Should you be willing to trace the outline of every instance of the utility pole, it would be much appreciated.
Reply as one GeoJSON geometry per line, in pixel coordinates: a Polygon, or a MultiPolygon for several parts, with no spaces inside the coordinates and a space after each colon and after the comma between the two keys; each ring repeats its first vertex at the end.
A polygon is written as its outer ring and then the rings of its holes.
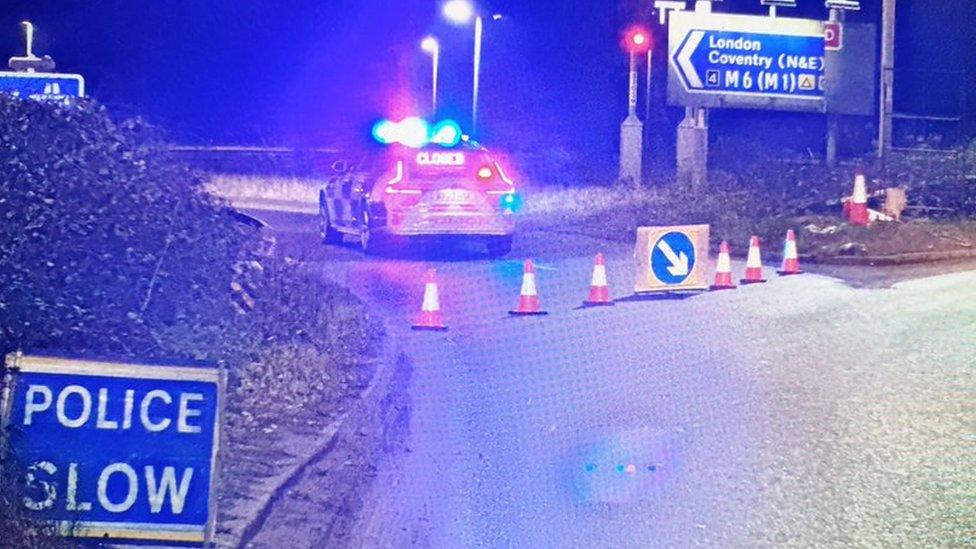
{"type": "Polygon", "coordinates": [[[879,120],[878,157],[884,161],[888,158],[892,147],[892,126],[894,82],[895,44],[896,0],[883,0],[882,17],[881,83],[880,92],[880,105],[879,120]]]}

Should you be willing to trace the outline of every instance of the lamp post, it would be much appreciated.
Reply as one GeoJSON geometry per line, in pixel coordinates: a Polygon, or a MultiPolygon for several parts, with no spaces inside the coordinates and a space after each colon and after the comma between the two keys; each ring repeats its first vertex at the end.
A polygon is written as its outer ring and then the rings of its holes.
{"type": "MultiPolygon", "coordinates": [[[[474,20],[474,44],[473,77],[471,132],[475,133],[477,128],[482,49],[484,29],[484,19],[476,10],[474,4],[469,0],[450,0],[442,6],[442,14],[450,22],[457,25],[465,25],[474,20]]],[[[500,20],[502,16],[494,13],[492,20],[500,20]]]]}
{"type": "Polygon", "coordinates": [[[436,116],[437,111],[438,89],[438,78],[440,54],[440,45],[436,38],[432,36],[426,36],[421,43],[421,49],[432,56],[432,92],[431,115],[436,116]]]}

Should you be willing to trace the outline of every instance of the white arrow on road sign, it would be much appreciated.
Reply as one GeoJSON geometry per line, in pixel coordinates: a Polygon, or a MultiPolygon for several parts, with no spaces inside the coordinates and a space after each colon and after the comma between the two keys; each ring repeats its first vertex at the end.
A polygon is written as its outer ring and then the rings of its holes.
{"type": "Polygon", "coordinates": [[[705,32],[700,30],[696,30],[690,32],[686,41],[676,56],[676,60],[681,71],[687,80],[688,84],[691,89],[699,89],[703,87],[702,81],[691,60],[692,56],[705,36],[705,32]]]}
{"type": "Polygon", "coordinates": [[[658,244],[659,248],[671,264],[668,269],[672,276],[679,277],[687,276],[689,273],[689,259],[685,253],[676,254],[667,242],[662,238],[658,244]]]}

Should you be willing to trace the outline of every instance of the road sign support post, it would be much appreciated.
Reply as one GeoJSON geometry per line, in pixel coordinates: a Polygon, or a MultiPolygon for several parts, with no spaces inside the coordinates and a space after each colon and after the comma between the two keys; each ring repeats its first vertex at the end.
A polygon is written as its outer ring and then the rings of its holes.
{"type": "Polygon", "coordinates": [[[881,76],[878,149],[877,154],[883,161],[888,158],[892,145],[892,133],[894,72],[895,54],[894,48],[895,38],[896,0],[883,0],[882,15],[881,76]]]}
{"type": "MultiPolygon", "coordinates": [[[[837,163],[837,151],[839,127],[839,117],[835,114],[827,113],[826,160],[826,166],[833,168],[837,163]]],[[[833,8],[829,10],[829,21],[832,23],[838,23],[842,22],[844,18],[844,14],[843,10],[833,8]]]]}
{"type": "Polygon", "coordinates": [[[837,162],[837,148],[839,119],[837,115],[829,114],[827,116],[826,157],[825,161],[827,166],[832,168],[836,166],[837,162]]]}
{"type": "Polygon", "coordinates": [[[54,71],[56,65],[49,55],[41,57],[36,56],[33,51],[34,39],[34,27],[32,23],[28,21],[24,21],[20,23],[24,33],[25,47],[25,55],[21,57],[16,56],[9,59],[8,66],[11,70],[28,73],[41,72],[49,73],[54,71]]]}
{"type": "Polygon", "coordinates": [[[703,108],[688,107],[684,118],[677,128],[677,174],[679,180],[697,186],[703,186],[707,180],[708,132],[707,110],[703,108]]]}
{"type": "Polygon", "coordinates": [[[640,185],[642,181],[643,149],[643,124],[636,115],[638,84],[637,57],[635,53],[630,52],[630,63],[628,97],[628,115],[621,124],[619,164],[619,178],[623,181],[629,181],[634,185],[640,185]]]}

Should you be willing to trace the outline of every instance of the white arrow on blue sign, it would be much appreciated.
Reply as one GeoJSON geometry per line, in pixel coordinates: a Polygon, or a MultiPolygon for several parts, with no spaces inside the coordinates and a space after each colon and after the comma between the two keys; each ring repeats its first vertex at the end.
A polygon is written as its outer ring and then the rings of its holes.
{"type": "Polygon", "coordinates": [[[656,243],[651,253],[651,267],[657,279],[666,284],[680,284],[684,282],[695,265],[696,257],[694,244],[688,236],[681,232],[669,232],[661,237],[656,243]]]}
{"type": "Polygon", "coordinates": [[[40,100],[57,100],[72,97],[83,97],[85,93],[85,85],[84,78],[77,74],[10,72],[0,72],[0,93],[7,93],[16,97],[40,100]]]}
{"type": "Polygon", "coordinates": [[[806,36],[757,32],[745,32],[721,30],[691,29],[675,51],[672,59],[685,89],[691,92],[777,96],[784,96],[800,99],[822,99],[825,45],[823,35],[806,36]]]}

